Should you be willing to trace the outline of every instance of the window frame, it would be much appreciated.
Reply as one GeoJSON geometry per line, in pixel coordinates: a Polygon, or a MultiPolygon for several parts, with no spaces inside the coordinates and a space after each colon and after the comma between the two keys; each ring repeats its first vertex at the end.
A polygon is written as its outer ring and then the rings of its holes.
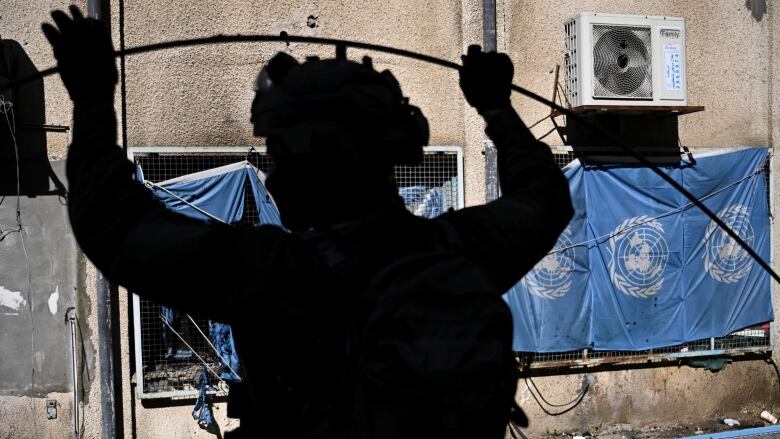
{"type": "MultiPolygon", "coordinates": [[[[198,394],[197,389],[150,392],[146,392],[144,388],[143,358],[141,306],[141,298],[133,292],[132,297],[132,313],[133,331],[132,335],[134,347],[130,361],[135,363],[135,372],[132,380],[136,386],[136,397],[142,400],[157,399],[190,399],[197,398],[198,394]]],[[[198,154],[214,154],[239,155],[254,152],[267,155],[267,149],[263,146],[139,146],[137,147],[129,147],[127,151],[127,158],[135,164],[136,155],[149,154],[179,154],[183,155],[198,154]]],[[[456,170],[458,178],[456,190],[456,209],[464,208],[464,181],[463,148],[459,146],[446,146],[424,146],[424,153],[435,153],[439,152],[456,154],[456,170]]],[[[224,391],[209,391],[210,394],[224,395],[224,391]]]]}

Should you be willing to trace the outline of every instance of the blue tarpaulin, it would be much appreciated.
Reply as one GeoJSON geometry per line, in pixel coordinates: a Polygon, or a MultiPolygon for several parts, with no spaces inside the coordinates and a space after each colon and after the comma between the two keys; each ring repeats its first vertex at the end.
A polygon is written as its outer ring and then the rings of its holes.
{"type": "MultiPolygon", "coordinates": [[[[145,182],[152,192],[169,208],[181,214],[206,221],[217,221],[231,224],[239,222],[246,212],[247,207],[245,203],[247,186],[252,192],[261,224],[270,224],[281,225],[279,214],[273,201],[263,185],[264,175],[246,161],[179,177],[159,183],[145,182]]],[[[212,342],[223,362],[222,379],[228,381],[237,380],[235,373],[239,368],[239,362],[229,325],[212,321],[209,330],[212,342]]],[[[161,313],[171,326],[179,316],[169,308],[161,305],[161,313]]],[[[136,179],[144,181],[142,168],[137,167],[136,179]]],[[[163,336],[166,336],[168,327],[164,327],[163,336]]]]}
{"type": "Polygon", "coordinates": [[[183,176],[155,184],[150,187],[154,194],[165,203],[167,207],[184,215],[205,220],[217,220],[231,224],[240,221],[244,214],[244,204],[247,178],[258,209],[261,224],[281,224],[278,212],[263,184],[264,175],[246,161],[183,176]]]}
{"type": "MultiPolygon", "coordinates": [[[[769,276],[745,251],[702,212],[648,168],[627,166],[581,166],[575,162],[565,170],[576,213],[551,252],[504,296],[514,316],[514,349],[528,352],[561,352],[586,348],[598,350],[642,350],[675,345],[694,340],[723,336],[740,329],[773,320],[769,276]]],[[[768,151],[762,147],[697,156],[695,162],[662,169],[697,197],[723,220],[765,260],[770,257],[769,220],[764,168],[768,151]]]]}

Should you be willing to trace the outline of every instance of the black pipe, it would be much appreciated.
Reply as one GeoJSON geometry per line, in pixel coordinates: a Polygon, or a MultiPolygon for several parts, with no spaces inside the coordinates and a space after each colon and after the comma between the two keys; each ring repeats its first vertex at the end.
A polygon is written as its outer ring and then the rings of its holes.
{"type": "MultiPolygon", "coordinates": [[[[497,151],[493,143],[489,139],[485,138],[484,142],[485,172],[485,194],[486,202],[492,201],[498,198],[500,194],[499,183],[499,179],[497,167],[497,151]]],[[[495,0],[483,0],[483,50],[486,52],[493,52],[497,50],[496,22],[496,4],[495,0]]]]}
{"type": "MultiPolygon", "coordinates": [[[[102,434],[102,439],[111,439],[123,437],[122,407],[120,335],[119,330],[118,289],[115,285],[111,285],[102,273],[98,272],[96,278],[96,300],[98,331],[98,360],[100,371],[102,434]]],[[[100,21],[110,30],[110,0],[87,0],[87,11],[89,17],[100,21]]]]}

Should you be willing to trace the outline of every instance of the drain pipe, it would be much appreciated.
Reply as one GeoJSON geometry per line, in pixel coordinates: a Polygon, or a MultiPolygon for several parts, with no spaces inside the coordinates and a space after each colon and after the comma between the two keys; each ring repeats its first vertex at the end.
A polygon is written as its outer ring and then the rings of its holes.
{"type": "MultiPolygon", "coordinates": [[[[499,178],[497,168],[497,151],[493,142],[486,138],[484,142],[485,168],[485,192],[486,202],[492,201],[498,198],[500,193],[499,184],[499,178]]],[[[496,21],[496,0],[483,0],[483,51],[488,52],[497,50],[496,21]]]]}
{"type": "Polygon", "coordinates": [[[73,415],[73,426],[74,438],[79,438],[80,406],[78,372],[78,351],[76,339],[76,315],[75,307],[71,307],[66,310],[66,323],[69,323],[71,335],[72,373],[73,395],[73,407],[72,411],[73,415]]]}
{"type": "MultiPolygon", "coordinates": [[[[112,286],[102,273],[98,272],[96,282],[97,296],[96,300],[98,331],[98,345],[100,376],[102,427],[102,439],[113,439],[123,437],[123,425],[121,417],[122,410],[121,403],[121,364],[118,321],[118,291],[116,286],[112,286]]],[[[87,0],[88,17],[101,21],[110,30],[110,0],[87,0]]]]}

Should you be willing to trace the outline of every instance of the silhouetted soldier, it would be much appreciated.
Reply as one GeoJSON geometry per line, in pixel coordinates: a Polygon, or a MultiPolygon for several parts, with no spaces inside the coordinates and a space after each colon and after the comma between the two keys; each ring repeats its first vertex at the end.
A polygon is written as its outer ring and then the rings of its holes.
{"type": "Polygon", "coordinates": [[[241,387],[231,388],[228,415],[241,418],[240,437],[463,438],[503,438],[513,401],[517,370],[511,350],[511,317],[500,297],[546,254],[572,215],[568,187],[547,146],[535,140],[510,105],[511,62],[504,54],[482,53],[478,46],[469,48],[460,77],[464,95],[486,120],[487,132],[497,147],[502,197],[486,205],[446,213],[432,220],[415,217],[406,210],[393,179],[393,165],[417,163],[428,140],[427,121],[408,103],[390,72],[377,73],[367,58],[362,65],[342,59],[308,60],[302,64],[280,53],[259,74],[252,114],[255,135],[264,136],[274,164],[266,181],[289,232],[275,226],[232,227],[189,219],[166,209],[142,186],[131,179],[131,166],[116,145],[116,125],[113,97],[117,78],[110,40],[103,28],[72,8],[73,19],[56,10],[52,15],[58,27],[43,25],[74,105],[74,135],[67,166],[70,189],[69,209],[74,233],[85,254],[113,282],[175,308],[231,324],[243,366],[241,387]]]}

